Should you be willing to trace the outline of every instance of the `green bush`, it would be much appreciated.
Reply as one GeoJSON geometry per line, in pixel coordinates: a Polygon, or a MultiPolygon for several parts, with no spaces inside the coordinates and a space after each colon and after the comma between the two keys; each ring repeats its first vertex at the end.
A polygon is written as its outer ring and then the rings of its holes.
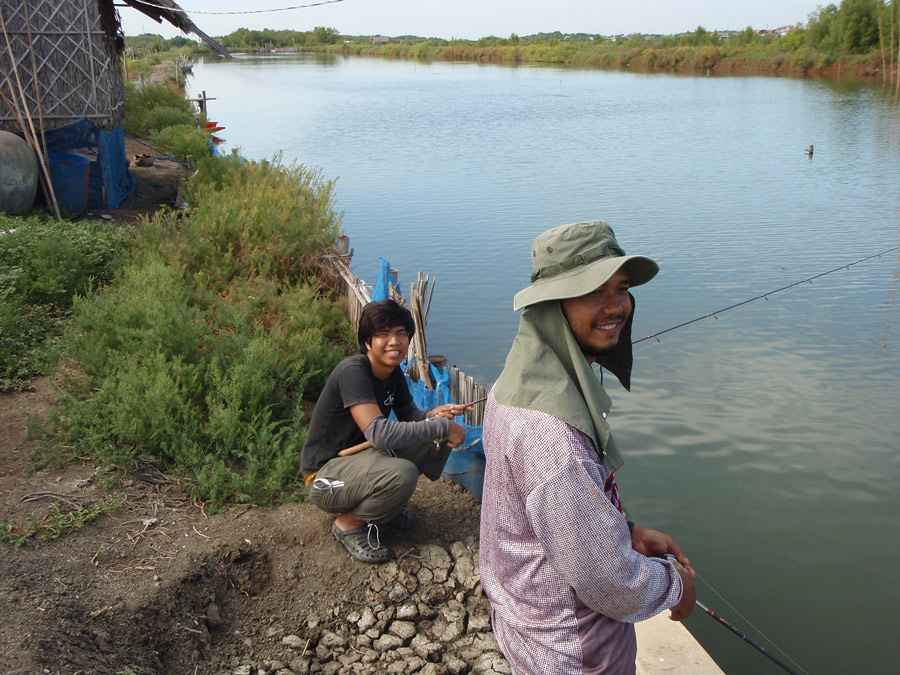
{"type": "Polygon", "coordinates": [[[193,111],[183,109],[170,106],[160,106],[148,111],[145,120],[148,131],[158,131],[170,126],[181,125],[197,126],[197,118],[193,111]]]}
{"type": "Polygon", "coordinates": [[[85,294],[91,288],[109,282],[123,261],[127,245],[133,238],[133,231],[100,221],[76,223],[49,221],[36,216],[27,218],[0,216],[0,303],[0,391],[28,388],[34,375],[44,372],[56,357],[56,343],[75,297],[85,294]]]}
{"type": "Polygon", "coordinates": [[[153,132],[158,131],[173,123],[190,125],[196,127],[200,122],[200,114],[193,104],[185,98],[183,93],[180,89],[164,86],[147,86],[143,92],[137,91],[126,98],[123,126],[126,133],[147,139],[153,132]]]}
{"type": "Polygon", "coordinates": [[[196,160],[211,154],[211,141],[210,134],[190,124],[177,124],[150,133],[148,137],[149,142],[156,147],[182,161],[186,161],[189,154],[196,160]]]}
{"type": "Polygon", "coordinates": [[[298,478],[299,451],[306,433],[302,403],[304,395],[317,396],[328,374],[353,344],[343,302],[332,300],[315,279],[316,260],[338,233],[339,216],[332,209],[331,184],[303,167],[283,167],[276,161],[256,164],[209,158],[202,162],[189,190],[190,210],[186,217],[163,211],[143,224],[138,252],[108,287],[77,299],[64,341],[67,353],[78,365],[77,374],[66,381],[51,417],[58,439],[75,453],[126,466],[147,457],[189,482],[194,497],[216,503],[249,501],[263,503],[288,496],[298,478]]]}
{"type": "Polygon", "coordinates": [[[178,259],[198,280],[216,290],[221,290],[236,277],[250,279],[258,277],[280,283],[305,278],[314,270],[314,254],[331,245],[339,233],[339,215],[335,212],[332,195],[333,181],[323,181],[320,172],[300,165],[282,166],[279,159],[257,163],[248,163],[210,158],[201,163],[201,170],[187,188],[186,198],[191,205],[191,218],[182,225],[183,241],[190,241],[178,253],[178,259]]]}

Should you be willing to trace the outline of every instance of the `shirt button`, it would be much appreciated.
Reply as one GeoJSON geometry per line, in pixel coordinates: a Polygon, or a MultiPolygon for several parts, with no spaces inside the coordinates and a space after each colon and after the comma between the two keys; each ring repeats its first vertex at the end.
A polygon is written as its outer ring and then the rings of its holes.
{"type": "Polygon", "coordinates": [[[607,417],[607,412],[603,411],[602,413],[601,411],[601,417],[604,419],[608,418],[607,417]]]}

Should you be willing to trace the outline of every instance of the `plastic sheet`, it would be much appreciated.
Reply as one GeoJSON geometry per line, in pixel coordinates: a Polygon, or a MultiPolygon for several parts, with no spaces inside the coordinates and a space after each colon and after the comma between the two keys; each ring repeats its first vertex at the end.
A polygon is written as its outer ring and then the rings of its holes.
{"type": "Polygon", "coordinates": [[[51,153],[68,153],[81,156],[90,161],[87,204],[87,208],[110,209],[117,209],[123,200],[133,192],[135,185],[134,176],[128,171],[124,140],[124,133],[120,125],[111,131],[96,127],[91,121],[86,118],[79,121],[45,132],[47,151],[51,153]]]}
{"type": "Polygon", "coordinates": [[[380,257],[377,265],[379,265],[377,278],[375,287],[372,292],[371,301],[376,302],[390,298],[390,284],[391,280],[390,265],[388,261],[380,257]]]}
{"type": "MultiPolygon", "coordinates": [[[[463,416],[454,419],[466,429],[465,443],[452,450],[442,472],[443,477],[459,484],[471,493],[480,501],[482,497],[485,461],[482,439],[482,428],[468,425],[463,422],[463,416]]],[[[435,389],[428,389],[423,381],[414,382],[407,377],[408,385],[417,406],[423,410],[429,410],[447,403],[457,403],[451,396],[449,388],[449,371],[439,370],[430,364],[430,371],[435,384],[435,389]]]]}

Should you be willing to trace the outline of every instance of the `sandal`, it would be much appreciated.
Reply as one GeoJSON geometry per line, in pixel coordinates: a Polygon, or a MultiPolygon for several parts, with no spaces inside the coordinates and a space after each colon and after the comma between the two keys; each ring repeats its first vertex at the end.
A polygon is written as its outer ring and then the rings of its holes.
{"type": "Polygon", "coordinates": [[[392,528],[396,530],[401,530],[406,531],[412,529],[414,525],[413,517],[411,515],[408,509],[402,508],[395,516],[388,521],[380,524],[386,527],[392,528]]]}
{"type": "Polygon", "coordinates": [[[354,558],[363,562],[376,564],[388,562],[393,557],[390,548],[381,547],[377,525],[370,523],[342,532],[334,522],[332,529],[334,535],[347,549],[354,558]],[[374,532],[375,546],[371,544],[373,528],[374,532]]]}

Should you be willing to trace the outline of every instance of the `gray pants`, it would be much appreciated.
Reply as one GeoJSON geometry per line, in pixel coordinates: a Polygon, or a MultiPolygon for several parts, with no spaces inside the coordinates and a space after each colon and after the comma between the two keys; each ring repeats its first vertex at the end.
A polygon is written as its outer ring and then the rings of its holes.
{"type": "Polygon", "coordinates": [[[339,514],[346,512],[361,520],[378,524],[387,522],[397,514],[409,500],[415,490],[420,469],[431,481],[439,478],[451,450],[444,443],[438,449],[432,441],[419,446],[393,451],[393,455],[388,452],[371,448],[347,457],[336,457],[321,467],[309,488],[310,498],[314,505],[327,512],[339,514]]]}

